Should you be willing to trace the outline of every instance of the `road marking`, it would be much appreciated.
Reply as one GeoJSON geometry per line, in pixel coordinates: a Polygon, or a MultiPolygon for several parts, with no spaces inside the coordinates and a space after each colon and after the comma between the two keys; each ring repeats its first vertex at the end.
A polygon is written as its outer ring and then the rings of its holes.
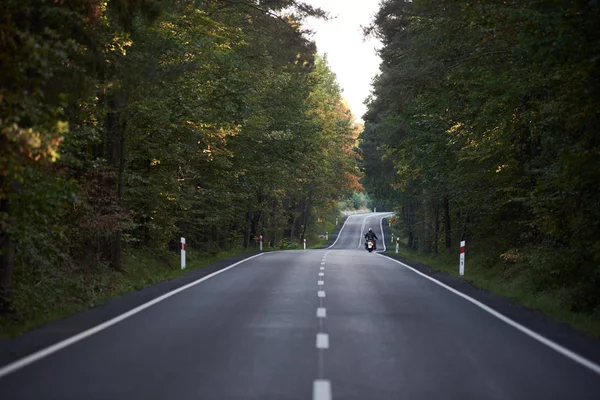
{"type": "Polygon", "coordinates": [[[324,333],[318,333],[316,337],[316,347],[319,349],[328,349],[329,347],[329,338],[328,334],[324,333]]]}
{"type": "Polygon", "coordinates": [[[397,263],[419,275],[431,281],[457,295],[509,325],[535,340],[543,344],[566,357],[600,375],[600,365],[597,364],[548,339],[502,314],[488,306],[437,280],[426,275],[404,263],[389,257],[378,254],[376,254],[389,259],[397,263]]]}
{"type": "Polygon", "coordinates": [[[326,263],[325,262],[321,262],[321,265],[325,265],[326,263]]]}
{"type": "Polygon", "coordinates": [[[319,280],[318,283],[319,287],[320,286],[324,285],[324,281],[323,280],[319,280]]]}
{"type": "Polygon", "coordinates": [[[332,395],[331,384],[329,380],[319,379],[321,380],[315,380],[313,384],[313,400],[332,400],[332,395]]]}
{"type": "Polygon", "coordinates": [[[358,247],[356,248],[361,248],[363,244],[362,239],[363,241],[363,234],[367,220],[369,217],[367,216],[371,214],[365,214],[365,217],[361,226],[360,234],[359,238],[358,247]]]}
{"type": "Polygon", "coordinates": [[[326,268],[322,266],[321,268],[320,266],[320,270],[324,270],[326,268]]]}
{"type": "Polygon", "coordinates": [[[383,219],[391,215],[395,215],[393,213],[391,214],[387,214],[381,217],[380,222],[380,227],[382,238],[381,242],[383,243],[383,252],[387,251],[386,250],[386,246],[385,235],[383,229],[382,223],[383,219]]]}
{"type": "Polygon", "coordinates": [[[35,362],[61,350],[80,341],[112,326],[152,306],[202,282],[222,273],[254,258],[261,256],[266,253],[260,253],[240,261],[179,288],[167,293],[137,307],[131,310],[80,333],[14,362],[0,368],[0,378],[5,376],[35,362]]]}
{"type": "Polygon", "coordinates": [[[320,318],[326,318],[326,308],[322,307],[318,307],[320,308],[317,308],[317,317],[320,318]]]}
{"type": "MultiPolygon", "coordinates": [[[[380,227],[382,238],[381,242],[383,243],[383,252],[386,252],[387,248],[386,247],[385,235],[383,229],[382,222],[384,218],[395,215],[393,214],[395,213],[388,213],[390,214],[386,214],[380,218],[380,227]]],[[[382,251],[378,251],[376,252],[380,252],[382,251]]]]}
{"type": "Polygon", "coordinates": [[[318,297],[323,298],[325,298],[326,297],[325,292],[326,291],[321,291],[323,290],[319,291],[318,292],[318,297]]]}
{"type": "Polygon", "coordinates": [[[319,272],[318,276],[324,276],[324,273],[323,272],[319,272]]]}
{"type": "Polygon", "coordinates": [[[333,248],[341,236],[341,234],[346,225],[346,224],[351,217],[352,216],[348,216],[344,222],[344,223],[342,226],[342,227],[338,233],[336,239],[332,245],[327,248],[329,249],[333,248]]]}

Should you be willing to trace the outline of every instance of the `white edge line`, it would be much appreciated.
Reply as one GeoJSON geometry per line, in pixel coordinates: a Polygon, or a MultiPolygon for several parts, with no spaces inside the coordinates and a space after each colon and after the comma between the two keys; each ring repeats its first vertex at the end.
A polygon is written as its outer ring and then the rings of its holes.
{"type": "Polygon", "coordinates": [[[261,256],[267,253],[260,253],[237,262],[225,268],[215,272],[158,297],[131,310],[82,332],[23,358],[0,368],[0,378],[10,374],[22,368],[48,356],[99,332],[128,318],[160,302],[204,281],[213,277],[251,259],[261,256]]]}
{"type": "Polygon", "coordinates": [[[383,231],[383,229],[382,222],[385,217],[386,216],[382,216],[380,220],[380,229],[382,237],[383,247],[383,252],[387,251],[386,250],[386,246],[385,235],[383,231]]]}
{"type": "MultiPolygon", "coordinates": [[[[348,221],[352,216],[353,215],[349,216],[348,216],[344,222],[344,223],[342,226],[342,227],[338,233],[336,239],[332,245],[327,248],[327,249],[331,249],[337,242],[338,241],[345,226],[348,221]]],[[[327,252],[326,255],[328,254],[327,252]]]]}
{"type": "MultiPolygon", "coordinates": [[[[392,212],[381,217],[380,222],[380,228],[382,236],[382,240],[384,247],[383,252],[386,252],[387,247],[386,246],[385,235],[383,229],[382,223],[383,219],[389,217],[390,215],[394,215],[392,212]]],[[[377,251],[380,252],[382,251],[377,251]]]]}
{"type": "Polygon", "coordinates": [[[376,254],[395,262],[405,267],[455,294],[459,296],[485,311],[528,336],[577,363],[600,375],[600,365],[593,362],[552,341],[511,319],[486,305],[435,279],[430,277],[411,267],[399,261],[387,256],[376,254]]]}
{"type": "Polygon", "coordinates": [[[367,220],[368,220],[369,216],[373,216],[370,214],[364,214],[362,215],[366,217],[363,220],[361,227],[358,245],[357,248],[358,249],[362,248],[363,242],[363,235],[367,220]]]}

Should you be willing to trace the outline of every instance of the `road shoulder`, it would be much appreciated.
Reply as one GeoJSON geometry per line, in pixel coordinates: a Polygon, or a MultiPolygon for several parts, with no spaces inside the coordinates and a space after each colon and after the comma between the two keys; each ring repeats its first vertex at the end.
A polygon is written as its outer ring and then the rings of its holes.
{"type": "MultiPolygon", "coordinates": [[[[556,343],[600,365],[600,339],[589,336],[575,329],[569,325],[559,322],[540,312],[520,304],[509,298],[482,289],[463,279],[435,269],[420,262],[414,261],[394,254],[391,247],[386,253],[379,253],[386,257],[397,260],[434,279],[484,304],[514,321],[556,343]]],[[[386,221],[384,221],[383,226],[386,237],[390,237],[386,221]]]]}
{"type": "Polygon", "coordinates": [[[239,255],[228,257],[194,270],[186,274],[137,291],[127,293],[121,296],[110,299],[96,306],[64,318],[48,323],[15,338],[0,339],[0,367],[22,358],[100,324],[171,291],[176,289],[252,256],[257,253],[244,253],[239,255]]]}

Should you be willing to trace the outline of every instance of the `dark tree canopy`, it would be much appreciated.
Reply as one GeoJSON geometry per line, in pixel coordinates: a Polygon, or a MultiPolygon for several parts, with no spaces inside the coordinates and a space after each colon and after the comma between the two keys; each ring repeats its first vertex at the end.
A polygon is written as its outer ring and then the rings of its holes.
{"type": "Polygon", "coordinates": [[[365,187],[379,203],[394,204],[411,247],[430,254],[443,246],[455,250],[458,240],[467,239],[473,252],[489,253],[490,268],[505,269],[510,276],[520,275],[530,282],[533,290],[559,290],[574,310],[592,312],[600,307],[600,137],[600,4],[595,1],[554,0],[550,1],[467,1],[385,0],[367,33],[380,38],[383,42],[381,71],[375,82],[361,138],[365,187]]]}

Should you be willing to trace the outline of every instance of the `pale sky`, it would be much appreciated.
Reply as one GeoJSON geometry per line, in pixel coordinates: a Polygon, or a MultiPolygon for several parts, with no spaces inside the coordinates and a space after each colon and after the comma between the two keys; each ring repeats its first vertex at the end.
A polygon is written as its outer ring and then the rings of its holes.
{"type": "Polygon", "coordinates": [[[380,47],[380,43],[375,39],[364,40],[361,26],[368,26],[379,7],[379,0],[303,0],[308,4],[319,7],[330,13],[333,18],[327,21],[312,19],[307,19],[304,26],[315,31],[314,39],[320,55],[326,54],[332,71],[337,75],[338,82],[343,90],[343,96],[348,102],[357,122],[362,122],[362,115],[366,112],[366,107],[363,103],[371,91],[371,80],[379,71],[380,59],[375,49],[380,47]]]}

